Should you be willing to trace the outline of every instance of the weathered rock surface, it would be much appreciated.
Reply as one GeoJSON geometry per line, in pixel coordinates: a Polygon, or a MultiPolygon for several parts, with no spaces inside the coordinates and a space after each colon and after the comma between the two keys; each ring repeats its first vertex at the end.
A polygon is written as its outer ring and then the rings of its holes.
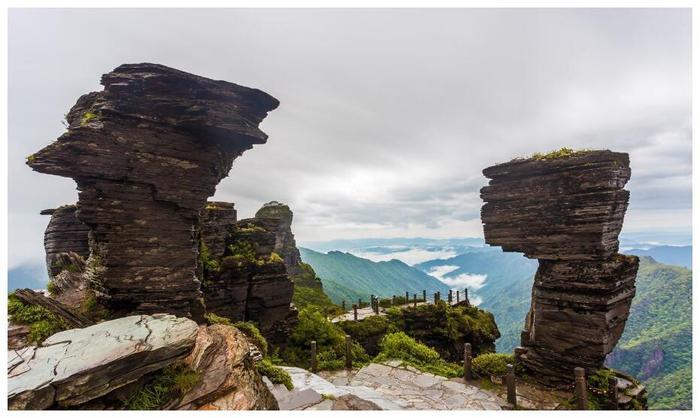
{"type": "Polygon", "coordinates": [[[238,410],[271,410],[278,409],[277,402],[255,369],[253,359],[250,355],[251,347],[245,335],[233,327],[222,325],[199,326],[194,349],[183,361],[189,368],[199,373],[201,377],[198,383],[180,398],[166,408],[170,409],[238,410]]]}
{"type": "Polygon", "coordinates": [[[289,278],[283,260],[275,256],[274,251],[279,220],[271,218],[254,218],[239,221],[229,228],[229,233],[226,239],[226,249],[218,270],[205,271],[205,300],[208,311],[235,321],[255,321],[268,341],[277,346],[284,345],[296,320],[297,311],[291,304],[293,289],[293,284],[289,278]]]}
{"type": "Polygon", "coordinates": [[[589,374],[602,367],[605,357],[614,347],[622,333],[635,290],[634,284],[638,265],[637,257],[618,255],[618,240],[630,192],[623,189],[631,174],[628,154],[608,151],[583,151],[564,158],[516,160],[485,169],[483,174],[492,180],[480,191],[485,203],[481,210],[487,244],[502,246],[503,250],[523,252],[526,257],[538,259],[540,264],[535,278],[531,307],[522,336],[523,353],[518,358],[534,377],[548,384],[567,385],[573,380],[574,367],[584,367],[589,374]]]}
{"type": "Polygon", "coordinates": [[[40,306],[60,318],[70,327],[84,327],[92,325],[94,322],[80,313],[74,311],[62,303],[52,298],[46,297],[41,293],[35,292],[29,289],[18,289],[14,292],[14,296],[26,305],[40,306]]]}
{"type": "Polygon", "coordinates": [[[75,259],[76,255],[84,260],[88,258],[90,252],[89,248],[88,239],[89,227],[76,218],[77,205],[65,205],[55,209],[48,209],[41,211],[41,215],[52,215],[44,234],[44,246],[46,254],[46,262],[50,279],[60,272],[72,265],[72,263],[65,263],[72,258],[75,259]]]}
{"type": "Polygon", "coordinates": [[[8,400],[10,409],[44,409],[52,407],[71,407],[85,403],[137,380],[144,375],[164,367],[187,355],[194,346],[198,329],[197,324],[189,319],[160,314],[151,316],[141,315],[131,316],[100,323],[86,328],[69,330],[57,333],[46,339],[40,347],[33,346],[8,352],[8,400]]]}
{"type": "Polygon", "coordinates": [[[230,229],[237,222],[237,214],[233,203],[208,201],[200,219],[201,231],[201,240],[208,250],[209,256],[215,259],[220,259],[224,254],[226,247],[226,241],[229,235],[230,229]]]}
{"type": "Polygon", "coordinates": [[[75,216],[90,229],[89,238],[90,255],[86,274],[94,288],[116,316],[130,312],[167,312],[197,318],[202,318],[200,283],[197,276],[199,214],[218,182],[228,174],[234,159],[255,144],[265,143],[267,136],[256,127],[279,102],[261,91],[222,81],[215,81],[156,64],[126,64],[101,77],[104,90],[83,95],[67,115],[69,130],[55,142],[29,157],[27,162],[35,171],[74,178],[80,192],[75,216]]]}
{"type": "Polygon", "coordinates": [[[283,259],[288,271],[289,275],[296,275],[301,273],[300,266],[302,262],[291,228],[293,217],[293,213],[287,205],[275,201],[271,201],[263,205],[255,214],[255,218],[269,218],[279,220],[275,232],[275,242],[274,251],[283,259]]]}

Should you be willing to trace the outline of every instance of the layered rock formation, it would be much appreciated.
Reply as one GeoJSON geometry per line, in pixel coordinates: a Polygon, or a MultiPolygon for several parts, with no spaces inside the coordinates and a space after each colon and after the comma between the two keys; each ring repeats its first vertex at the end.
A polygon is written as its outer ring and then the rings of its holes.
{"type": "Polygon", "coordinates": [[[254,361],[250,354],[251,346],[244,334],[233,327],[224,325],[212,325],[210,326],[200,326],[197,334],[195,346],[191,353],[183,360],[183,364],[203,377],[189,390],[165,407],[168,409],[233,410],[278,410],[277,402],[254,367],[254,361]]]}
{"type": "Polygon", "coordinates": [[[284,345],[289,335],[289,331],[295,322],[297,312],[291,305],[294,284],[289,279],[283,259],[274,252],[279,220],[271,218],[253,218],[242,220],[228,226],[223,258],[204,263],[210,265],[204,269],[204,293],[207,310],[235,321],[254,321],[268,340],[275,345],[284,345]]]}
{"type": "Polygon", "coordinates": [[[67,115],[68,131],[55,142],[28,158],[27,164],[38,172],[70,177],[76,181],[79,192],[76,217],[89,228],[89,257],[86,274],[101,301],[107,304],[115,316],[130,312],[166,312],[197,318],[203,317],[200,283],[196,275],[199,245],[197,229],[200,212],[219,181],[227,175],[234,159],[255,144],[265,143],[267,136],[256,127],[279,102],[262,91],[222,81],[215,81],[155,64],[127,64],[102,77],[103,91],[90,93],[81,97],[67,115]]]}
{"type": "Polygon", "coordinates": [[[523,252],[526,257],[539,259],[539,265],[533,288],[531,308],[522,335],[522,349],[518,350],[519,359],[535,378],[552,385],[566,385],[573,380],[575,367],[584,367],[589,374],[602,367],[605,357],[613,348],[622,334],[635,290],[634,284],[638,265],[638,258],[618,254],[618,239],[630,193],[623,188],[631,176],[628,154],[608,151],[583,151],[559,157],[543,157],[517,160],[487,168],[482,173],[491,180],[481,191],[481,197],[486,202],[482,209],[485,239],[488,244],[502,246],[504,251],[523,252]]]}
{"type": "Polygon", "coordinates": [[[52,407],[75,407],[97,398],[135,381],[146,374],[162,368],[186,356],[194,346],[198,327],[193,321],[168,315],[130,316],[80,329],[73,329],[57,333],[46,339],[40,347],[32,346],[16,351],[10,351],[8,361],[8,400],[10,409],[46,409],[52,407]]]}
{"type": "MultiPolygon", "coordinates": [[[[230,228],[237,222],[237,214],[233,203],[225,202],[218,202],[208,201],[200,219],[201,237],[201,242],[206,248],[207,256],[215,258],[221,258],[224,254],[226,247],[226,240],[229,236],[230,228]]],[[[204,252],[202,248],[200,246],[200,252],[204,252]]]]}
{"type": "Polygon", "coordinates": [[[283,258],[285,264],[290,275],[297,275],[302,272],[301,267],[302,260],[293,235],[291,228],[293,217],[293,213],[287,205],[275,201],[271,201],[263,205],[255,214],[255,218],[264,218],[275,219],[279,220],[275,232],[276,241],[275,242],[274,251],[283,258]]]}
{"type": "Polygon", "coordinates": [[[78,256],[83,260],[87,259],[90,253],[88,238],[89,228],[76,217],[77,205],[66,205],[53,209],[48,209],[41,211],[41,215],[52,215],[44,234],[44,246],[46,254],[46,262],[50,279],[54,278],[57,274],[73,265],[79,261],[78,256]]]}

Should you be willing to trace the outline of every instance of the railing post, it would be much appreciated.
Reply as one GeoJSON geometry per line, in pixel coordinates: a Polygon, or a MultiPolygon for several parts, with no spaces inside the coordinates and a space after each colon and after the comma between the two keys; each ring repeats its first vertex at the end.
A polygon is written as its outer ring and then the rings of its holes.
{"type": "Polygon", "coordinates": [[[375,298],[375,305],[374,310],[377,315],[379,314],[379,297],[375,298]]]}
{"type": "Polygon", "coordinates": [[[575,394],[577,406],[578,410],[587,410],[587,387],[585,373],[585,369],[581,367],[577,367],[574,369],[575,379],[575,394]]]}
{"type": "Polygon", "coordinates": [[[317,345],[316,341],[311,341],[311,371],[316,374],[317,368],[317,345]]]}
{"type": "Polygon", "coordinates": [[[437,305],[438,299],[438,295],[437,293],[438,292],[434,293],[434,304],[437,305]]]}
{"type": "Polygon", "coordinates": [[[356,322],[358,319],[358,310],[357,305],[353,305],[353,309],[354,319],[356,322]]]}
{"type": "Polygon", "coordinates": [[[460,293],[458,289],[455,293],[456,293],[456,303],[459,304],[460,300],[460,293]]]}
{"type": "Polygon", "coordinates": [[[517,406],[517,401],[515,379],[514,367],[512,364],[508,364],[507,367],[506,381],[507,391],[507,401],[515,407],[517,406]]]}
{"type": "Polygon", "coordinates": [[[348,335],[346,335],[345,340],[346,350],[345,357],[345,364],[347,369],[352,369],[352,337],[348,335]]]}
{"type": "Polygon", "coordinates": [[[426,290],[422,290],[423,299],[424,300],[422,301],[427,303],[427,297],[426,290]]]}
{"type": "Polygon", "coordinates": [[[441,299],[441,293],[439,290],[437,293],[437,297],[438,303],[441,299]]]}
{"type": "Polygon", "coordinates": [[[468,296],[468,288],[465,288],[465,302],[467,307],[471,306],[470,305],[469,299],[468,296]]]}
{"type": "Polygon", "coordinates": [[[464,343],[464,377],[465,381],[472,380],[472,352],[470,343],[464,343]]]}
{"type": "Polygon", "coordinates": [[[411,303],[409,301],[409,293],[407,290],[405,293],[405,304],[411,303]]]}
{"type": "Polygon", "coordinates": [[[395,306],[396,304],[396,296],[394,295],[392,295],[392,306],[395,306]]]}
{"type": "Polygon", "coordinates": [[[451,305],[452,303],[452,291],[450,288],[448,295],[448,304],[451,305]]]}
{"type": "Polygon", "coordinates": [[[342,309],[345,313],[346,309],[346,304],[344,300],[342,300],[342,309]]]}
{"type": "Polygon", "coordinates": [[[613,410],[619,409],[618,400],[618,396],[617,377],[608,377],[608,391],[609,401],[613,410]]]}
{"type": "Polygon", "coordinates": [[[417,294],[414,293],[413,296],[413,306],[416,307],[417,305],[417,294]]]}

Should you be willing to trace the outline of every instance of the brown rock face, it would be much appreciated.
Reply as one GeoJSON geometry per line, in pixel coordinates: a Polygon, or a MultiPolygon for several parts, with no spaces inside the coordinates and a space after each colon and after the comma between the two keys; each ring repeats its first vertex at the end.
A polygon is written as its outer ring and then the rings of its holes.
{"type": "Polygon", "coordinates": [[[45,232],[44,239],[44,246],[46,254],[46,262],[50,280],[67,267],[66,262],[72,259],[77,259],[76,255],[84,260],[87,259],[90,253],[88,239],[89,227],[76,218],[77,205],[67,205],[54,209],[48,209],[41,212],[42,215],[52,215],[45,232]]]}
{"type": "Polygon", "coordinates": [[[618,240],[630,193],[623,189],[631,174],[628,154],[605,151],[585,151],[561,158],[517,160],[487,168],[483,174],[492,181],[480,191],[482,199],[486,202],[482,209],[485,239],[488,244],[502,246],[504,251],[523,252],[526,257],[538,259],[540,264],[535,277],[531,306],[522,335],[523,352],[519,359],[533,376],[547,384],[564,385],[572,382],[574,367],[585,367],[590,374],[603,366],[604,358],[614,347],[623,331],[635,289],[638,258],[617,254],[618,240]]]}
{"type": "Polygon", "coordinates": [[[222,81],[215,81],[155,64],[130,64],[121,66],[102,77],[103,91],[83,95],[67,115],[69,130],[55,142],[28,158],[28,165],[36,171],[74,178],[79,190],[76,217],[88,227],[90,254],[86,273],[101,300],[115,313],[134,312],[165,312],[198,318],[202,315],[200,283],[196,276],[198,252],[198,231],[199,214],[218,182],[228,174],[234,159],[254,145],[266,142],[266,135],[256,127],[279,102],[261,91],[222,81]]]}
{"type": "Polygon", "coordinates": [[[217,260],[217,268],[204,268],[204,293],[207,310],[235,321],[254,321],[268,340],[275,345],[284,345],[289,335],[289,331],[296,321],[297,311],[291,305],[293,290],[293,282],[289,279],[283,259],[275,254],[276,234],[280,221],[273,218],[254,218],[239,221],[225,229],[228,233],[223,257],[217,260]]]}
{"type": "Polygon", "coordinates": [[[264,204],[256,213],[255,218],[267,218],[280,220],[275,232],[276,239],[274,251],[283,258],[285,264],[290,275],[296,275],[301,273],[300,265],[302,261],[299,251],[296,245],[295,239],[291,229],[291,225],[293,218],[293,213],[287,205],[274,201],[264,204]]]}
{"type": "Polygon", "coordinates": [[[251,347],[244,335],[234,327],[222,325],[199,326],[194,349],[184,360],[184,364],[202,376],[194,387],[166,408],[169,409],[235,410],[278,410],[277,402],[255,369],[253,360],[250,354],[251,347]]]}

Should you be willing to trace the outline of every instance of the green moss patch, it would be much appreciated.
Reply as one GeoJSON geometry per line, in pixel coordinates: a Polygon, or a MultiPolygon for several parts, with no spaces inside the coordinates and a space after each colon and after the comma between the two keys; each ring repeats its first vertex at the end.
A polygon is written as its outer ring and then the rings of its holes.
{"type": "Polygon", "coordinates": [[[60,318],[41,306],[25,304],[12,294],[8,298],[8,315],[11,322],[29,326],[29,332],[28,339],[30,343],[39,344],[43,342],[48,337],[58,332],[69,329],[69,326],[60,318]]]}
{"type": "Polygon", "coordinates": [[[460,365],[449,363],[440,357],[439,353],[433,349],[419,342],[402,332],[397,332],[385,335],[380,344],[381,350],[379,354],[374,360],[376,362],[381,362],[389,360],[401,360],[405,363],[423,371],[446,377],[461,377],[464,371],[460,365]]]}
{"type": "Polygon", "coordinates": [[[512,354],[496,353],[486,353],[477,356],[472,361],[472,371],[475,375],[486,378],[493,376],[501,377],[507,373],[507,364],[515,364],[515,359],[512,354]]]}
{"type": "Polygon", "coordinates": [[[264,359],[256,363],[256,368],[260,374],[269,378],[272,383],[277,384],[283,384],[288,390],[292,390],[294,387],[290,375],[283,369],[275,365],[268,359],[264,359]]]}

